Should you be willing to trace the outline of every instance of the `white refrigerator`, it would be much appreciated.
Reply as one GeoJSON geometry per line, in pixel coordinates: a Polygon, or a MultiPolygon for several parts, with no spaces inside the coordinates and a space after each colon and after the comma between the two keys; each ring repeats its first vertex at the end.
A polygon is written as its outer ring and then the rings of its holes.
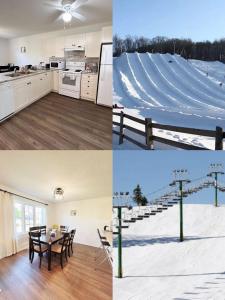
{"type": "Polygon", "coordinates": [[[101,47],[100,69],[99,74],[98,87],[97,100],[97,104],[112,107],[112,74],[113,64],[112,43],[103,43],[101,47]]]}

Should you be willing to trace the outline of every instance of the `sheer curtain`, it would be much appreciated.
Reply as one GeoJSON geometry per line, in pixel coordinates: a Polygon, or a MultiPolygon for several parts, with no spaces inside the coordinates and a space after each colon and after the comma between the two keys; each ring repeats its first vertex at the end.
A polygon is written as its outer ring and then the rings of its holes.
{"type": "Polygon", "coordinates": [[[5,257],[10,256],[16,253],[16,241],[14,231],[14,212],[13,197],[8,193],[4,192],[0,192],[0,259],[5,257]]]}

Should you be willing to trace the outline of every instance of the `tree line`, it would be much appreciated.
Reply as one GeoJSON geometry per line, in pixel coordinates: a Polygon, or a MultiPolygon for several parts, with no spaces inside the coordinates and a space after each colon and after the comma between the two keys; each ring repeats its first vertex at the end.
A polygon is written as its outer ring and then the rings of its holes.
{"type": "Polygon", "coordinates": [[[213,61],[217,60],[225,63],[225,39],[215,40],[214,42],[206,41],[199,42],[195,42],[190,39],[185,39],[169,38],[160,36],[150,39],[143,37],[136,37],[128,36],[124,38],[119,37],[118,35],[114,35],[113,40],[113,51],[114,57],[120,56],[124,52],[133,53],[135,52],[144,53],[148,52],[153,53],[160,53],[164,54],[166,53],[175,54],[175,53],[180,55],[186,59],[196,59],[200,60],[213,61]]]}

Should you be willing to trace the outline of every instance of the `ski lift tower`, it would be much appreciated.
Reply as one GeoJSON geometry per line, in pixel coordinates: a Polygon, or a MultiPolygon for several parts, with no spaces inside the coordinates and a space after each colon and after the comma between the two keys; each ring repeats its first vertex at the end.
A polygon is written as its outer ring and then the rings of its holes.
{"type": "Polygon", "coordinates": [[[209,171],[210,172],[206,175],[209,177],[212,177],[214,179],[215,195],[215,205],[217,208],[218,204],[218,175],[224,175],[223,169],[223,165],[220,163],[212,163],[214,164],[210,164],[209,171]]]}
{"type": "Polygon", "coordinates": [[[116,226],[118,231],[113,233],[118,235],[118,278],[122,278],[123,277],[122,262],[122,229],[124,228],[128,228],[128,226],[123,225],[122,222],[122,210],[125,208],[131,209],[130,204],[128,207],[128,200],[130,195],[129,192],[115,192],[113,196],[113,200],[115,203],[113,204],[113,208],[116,209],[117,209],[117,213],[118,225],[116,226]]]}
{"type": "Polygon", "coordinates": [[[170,186],[177,186],[178,184],[179,190],[179,196],[180,214],[180,242],[183,242],[184,239],[183,234],[183,195],[183,185],[191,182],[191,181],[187,179],[187,170],[185,169],[178,169],[180,170],[175,170],[173,171],[174,179],[170,186]]]}

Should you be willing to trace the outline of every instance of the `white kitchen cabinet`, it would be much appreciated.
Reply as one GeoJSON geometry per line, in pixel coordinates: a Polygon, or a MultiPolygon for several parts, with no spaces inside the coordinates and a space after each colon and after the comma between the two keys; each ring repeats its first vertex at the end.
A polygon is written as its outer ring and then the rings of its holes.
{"type": "Polygon", "coordinates": [[[96,101],[97,87],[98,75],[96,74],[90,74],[86,73],[88,74],[82,74],[81,87],[81,99],[83,99],[93,101],[95,102],[96,101]]]}
{"type": "Polygon", "coordinates": [[[52,76],[51,72],[46,72],[45,74],[44,72],[42,79],[43,77],[43,95],[44,95],[48,94],[51,90],[51,74],[52,76]]]}
{"type": "Polygon", "coordinates": [[[66,36],[65,39],[65,48],[76,48],[80,46],[81,47],[85,47],[85,35],[83,34],[78,34],[76,35],[70,36],[66,36]]]}
{"type": "Polygon", "coordinates": [[[85,56],[88,57],[100,57],[100,53],[101,39],[101,32],[91,32],[86,34],[85,45],[85,56]]]}
{"type": "Polygon", "coordinates": [[[13,91],[10,83],[0,84],[0,121],[13,113],[14,113],[15,109],[15,107],[13,95],[13,91]]]}
{"type": "Polygon", "coordinates": [[[59,91],[59,70],[56,70],[52,72],[52,89],[53,91],[58,93],[59,91]]]}
{"type": "Polygon", "coordinates": [[[41,98],[50,92],[51,92],[51,72],[47,72],[45,73],[39,74],[25,78],[26,79],[18,79],[13,82],[12,85],[13,96],[15,105],[15,111],[18,111],[27,106],[33,102],[41,98]]]}
{"type": "Polygon", "coordinates": [[[24,79],[17,80],[12,83],[13,92],[14,98],[15,107],[15,111],[19,111],[20,110],[29,104],[29,89],[30,85],[29,82],[30,82],[28,77],[28,80],[24,79]]]}

